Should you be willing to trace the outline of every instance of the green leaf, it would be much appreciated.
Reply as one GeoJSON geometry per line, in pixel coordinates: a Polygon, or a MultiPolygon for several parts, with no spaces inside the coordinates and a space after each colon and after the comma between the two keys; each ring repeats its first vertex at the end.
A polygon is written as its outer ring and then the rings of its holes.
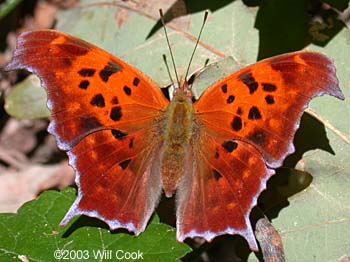
{"type": "MultiPolygon", "coordinates": [[[[160,223],[158,217],[154,216],[152,220],[145,230],[140,236],[136,237],[125,232],[112,233],[101,223],[102,227],[94,225],[90,226],[81,221],[85,219],[76,219],[66,227],[62,228],[58,226],[60,221],[76,197],[74,188],[67,188],[61,192],[51,191],[47,191],[40,195],[38,199],[28,202],[21,207],[16,214],[0,214],[0,261],[25,261],[19,259],[25,257],[30,261],[117,261],[116,255],[121,256],[134,252],[142,253],[143,258],[136,261],[177,261],[191,249],[186,245],[178,243],[175,236],[175,229],[167,225],[160,223]],[[71,259],[55,259],[54,255],[56,250],[60,250],[71,259]],[[112,255],[110,260],[108,256],[103,260],[98,257],[98,252],[112,255]]],[[[84,221],[92,221],[87,219],[84,221]]]]}
{"type": "Polygon", "coordinates": [[[5,103],[5,109],[8,114],[16,117],[22,119],[33,119],[38,118],[49,117],[50,113],[46,106],[47,96],[45,90],[41,87],[39,78],[34,75],[31,75],[23,81],[14,86],[9,93],[6,98],[5,103]]]}
{"type": "Polygon", "coordinates": [[[303,162],[296,167],[311,173],[313,177],[313,181],[309,187],[303,191],[289,199],[290,206],[282,210],[277,218],[272,222],[281,233],[286,252],[286,261],[339,261],[343,255],[350,255],[350,239],[345,236],[350,236],[350,197],[349,193],[350,183],[350,146],[335,135],[328,131],[331,146],[335,153],[333,156],[326,152],[319,150],[307,152],[303,158],[303,162]]]}
{"type": "Polygon", "coordinates": [[[195,76],[195,80],[192,86],[193,95],[197,98],[199,98],[200,94],[204,92],[210,85],[215,83],[218,80],[226,76],[230,73],[235,71],[239,69],[239,66],[231,56],[230,56],[211,64],[207,66],[195,76]]]}

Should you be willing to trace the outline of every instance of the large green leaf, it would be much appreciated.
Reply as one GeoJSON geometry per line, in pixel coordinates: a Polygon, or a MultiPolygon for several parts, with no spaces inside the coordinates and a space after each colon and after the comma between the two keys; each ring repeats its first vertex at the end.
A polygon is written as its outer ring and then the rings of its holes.
{"type": "Polygon", "coordinates": [[[15,86],[8,95],[5,101],[5,109],[7,113],[20,119],[31,119],[48,117],[50,114],[48,109],[46,106],[47,96],[45,90],[41,87],[39,78],[35,75],[31,75],[15,86]]]}
{"type": "MultiPolygon", "coordinates": [[[[142,254],[142,258],[130,260],[133,261],[177,261],[189,251],[189,247],[176,241],[175,229],[159,222],[159,218],[155,215],[145,231],[138,238],[123,231],[118,233],[112,233],[101,223],[97,222],[90,226],[84,223],[84,219],[76,219],[65,228],[60,228],[58,224],[76,197],[74,188],[67,188],[61,192],[51,191],[44,192],[38,199],[28,202],[21,207],[16,214],[0,214],[0,261],[40,261],[44,262],[53,261],[117,261],[118,257],[127,256],[127,253],[142,254]],[[104,251],[105,259],[100,256],[104,251]]],[[[118,259],[125,262],[127,259],[118,259]]]]}

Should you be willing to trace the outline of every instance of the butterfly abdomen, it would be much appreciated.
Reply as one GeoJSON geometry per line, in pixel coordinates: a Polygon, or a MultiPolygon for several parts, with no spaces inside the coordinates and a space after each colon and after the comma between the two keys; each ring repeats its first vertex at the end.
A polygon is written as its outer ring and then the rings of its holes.
{"type": "Polygon", "coordinates": [[[165,126],[164,149],[162,159],[162,165],[161,169],[163,188],[165,192],[166,196],[170,197],[175,191],[178,183],[184,172],[184,165],[192,133],[192,124],[193,108],[191,100],[184,94],[186,93],[180,91],[175,94],[167,109],[167,122],[165,126]]]}

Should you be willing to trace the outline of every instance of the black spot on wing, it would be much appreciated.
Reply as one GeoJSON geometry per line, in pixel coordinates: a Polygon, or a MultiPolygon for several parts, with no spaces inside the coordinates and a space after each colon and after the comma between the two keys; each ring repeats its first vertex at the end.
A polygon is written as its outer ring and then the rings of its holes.
{"type": "Polygon", "coordinates": [[[223,93],[227,93],[227,84],[223,84],[221,87],[221,89],[223,93]]]}
{"type": "Polygon", "coordinates": [[[249,111],[248,118],[252,120],[257,120],[262,118],[260,111],[256,106],[252,106],[249,111]]]}
{"type": "Polygon", "coordinates": [[[138,86],[138,85],[140,81],[140,79],[136,77],[135,77],[133,81],[133,84],[135,87],[138,86]]]}
{"type": "Polygon", "coordinates": [[[238,76],[239,80],[243,82],[249,89],[249,93],[252,94],[258,89],[258,84],[255,80],[251,72],[245,72],[238,76]]]}
{"type": "Polygon", "coordinates": [[[124,86],[123,89],[124,93],[129,96],[131,95],[131,90],[128,86],[124,86]]]}
{"type": "Polygon", "coordinates": [[[117,107],[113,107],[110,113],[110,118],[114,121],[119,121],[121,119],[122,115],[122,111],[120,106],[115,106],[117,107]]]}
{"type": "Polygon", "coordinates": [[[266,95],[268,96],[265,96],[265,100],[267,104],[274,104],[275,103],[274,98],[274,97],[270,95],[266,95]]]}
{"type": "Polygon", "coordinates": [[[104,106],[105,108],[105,102],[104,98],[102,94],[98,94],[94,96],[90,102],[91,105],[103,108],[104,106]]]}
{"type": "Polygon", "coordinates": [[[91,68],[84,68],[79,71],[78,72],[79,75],[83,77],[90,77],[94,76],[94,75],[96,71],[95,69],[91,68]]]}
{"type": "Polygon", "coordinates": [[[231,121],[231,127],[232,127],[234,131],[240,131],[242,128],[242,121],[241,117],[235,116],[233,119],[232,123],[231,121]]]}
{"type": "Polygon", "coordinates": [[[222,179],[222,176],[217,170],[213,169],[212,170],[213,174],[216,181],[218,181],[221,177],[222,179]]]}
{"type": "Polygon", "coordinates": [[[79,87],[79,88],[83,89],[87,89],[90,84],[91,83],[87,80],[84,80],[80,82],[79,87]]]}
{"type": "Polygon", "coordinates": [[[114,137],[119,140],[121,140],[128,135],[126,134],[128,133],[125,133],[121,131],[116,129],[112,129],[111,132],[114,137]]]}
{"type": "Polygon", "coordinates": [[[129,159],[124,161],[120,163],[119,162],[119,166],[124,170],[127,168],[131,161],[131,159],[129,159]]]}
{"type": "Polygon", "coordinates": [[[222,146],[226,151],[230,153],[234,151],[238,146],[239,145],[235,142],[230,140],[226,141],[222,144],[222,146]]]}
{"type": "Polygon", "coordinates": [[[107,65],[99,72],[99,75],[103,82],[108,82],[110,76],[115,73],[122,70],[122,67],[118,64],[114,62],[110,61],[109,61],[107,65]]]}
{"type": "Polygon", "coordinates": [[[231,104],[235,99],[235,96],[231,95],[227,98],[227,101],[226,99],[227,104],[231,104]]]}
{"type": "Polygon", "coordinates": [[[267,92],[273,92],[277,90],[275,89],[277,89],[275,85],[270,83],[262,83],[263,90],[267,92]]]}
{"type": "Polygon", "coordinates": [[[243,113],[242,108],[240,107],[238,107],[236,112],[238,115],[242,115],[243,113]]]}

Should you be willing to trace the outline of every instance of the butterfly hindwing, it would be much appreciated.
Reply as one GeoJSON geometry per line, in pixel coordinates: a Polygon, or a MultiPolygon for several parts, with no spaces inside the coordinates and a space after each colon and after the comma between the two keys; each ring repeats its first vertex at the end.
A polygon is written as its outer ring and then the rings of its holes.
{"type": "Polygon", "coordinates": [[[149,130],[138,131],[122,137],[116,136],[114,130],[102,130],[90,134],[74,147],[68,154],[70,159],[70,163],[76,171],[76,182],[79,187],[78,197],[70,209],[61,223],[63,225],[67,224],[71,218],[79,214],[83,214],[101,219],[107,223],[111,229],[115,229],[123,227],[138,234],[145,229],[147,222],[154,210],[155,206],[158,202],[161,191],[159,151],[159,143],[155,136],[158,135],[149,130]]]}
{"type": "Polygon", "coordinates": [[[178,236],[179,240],[189,237],[200,236],[208,240],[210,240],[219,235],[226,234],[239,234],[245,237],[253,250],[257,250],[257,244],[249,220],[249,215],[252,207],[256,205],[257,198],[261,191],[265,189],[267,181],[274,172],[266,167],[265,163],[260,153],[254,147],[247,143],[242,141],[224,140],[218,137],[214,137],[202,130],[197,141],[198,145],[193,152],[194,159],[188,163],[187,171],[182,182],[179,187],[179,191],[177,216],[178,222],[177,226],[178,236]]]}

